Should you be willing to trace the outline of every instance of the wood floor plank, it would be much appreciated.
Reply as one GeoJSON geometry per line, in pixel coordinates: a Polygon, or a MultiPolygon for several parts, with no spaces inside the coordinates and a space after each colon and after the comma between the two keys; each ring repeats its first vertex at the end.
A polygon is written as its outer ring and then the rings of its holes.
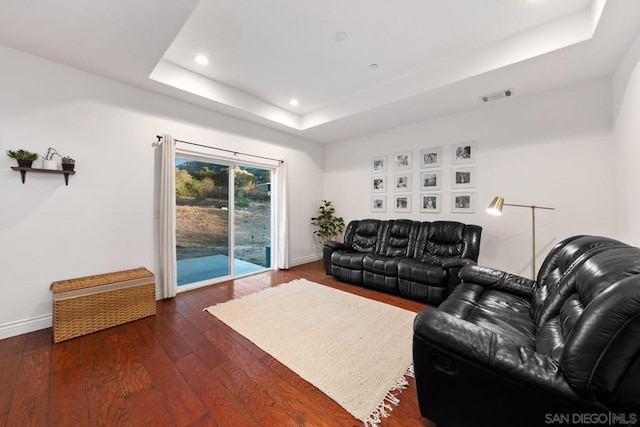
{"type": "Polygon", "coordinates": [[[278,381],[278,376],[265,365],[252,353],[234,339],[219,332],[216,328],[212,328],[204,333],[205,337],[212,342],[223,351],[228,358],[246,372],[251,372],[253,377],[257,380],[262,387],[267,388],[278,381]]]}
{"type": "Polygon", "coordinates": [[[257,421],[259,425],[268,426],[298,426],[299,424],[279,405],[241,369],[232,362],[228,362],[212,370],[212,371],[219,380],[242,405],[249,414],[257,421]]]}
{"type": "Polygon", "coordinates": [[[307,381],[303,379],[280,362],[270,356],[264,359],[264,363],[280,376],[280,377],[294,388],[304,394],[309,403],[322,408],[334,418],[338,420],[345,426],[357,425],[361,424],[356,419],[337,403],[307,381]]]}
{"type": "Polygon", "coordinates": [[[158,393],[154,388],[150,388],[131,395],[127,397],[126,402],[131,423],[136,427],[157,426],[169,426],[173,424],[172,419],[158,393]]]}
{"type": "Polygon", "coordinates": [[[89,424],[89,413],[87,396],[83,379],[82,366],[71,366],[66,369],[55,372],[52,377],[51,384],[50,417],[51,425],[62,426],[81,426],[89,424]]]}
{"type": "Polygon", "coordinates": [[[130,426],[131,422],[125,400],[115,376],[110,377],[101,377],[99,384],[95,384],[86,390],[88,402],[89,422],[90,425],[104,426],[130,426]]]}
{"type": "MultiPolygon", "coordinates": [[[[6,419],[11,403],[18,378],[18,374],[24,351],[27,334],[0,340],[0,419],[6,419]]],[[[5,425],[2,422],[0,425],[5,425]]]]}
{"type": "Polygon", "coordinates": [[[214,420],[221,425],[251,425],[257,422],[255,419],[251,418],[244,408],[229,392],[219,381],[206,364],[195,355],[189,355],[177,360],[176,365],[198,397],[203,403],[208,410],[214,420]]]}
{"type": "Polygon", "coordinates": [[[269,396],[273,398],[275,402],[281,406],[301,425],[306,425],[332,427],[358,427],[362,424],[351,416],[347,414],[338,416],[337,418],[328,415],[324,408],[315,404],[308,399],[301,389],[299,390],[286,381],[280,380],[269,388],[269,396]]]}
{"type": "Polygon", "coordinates": [[[148,347],[138,348],[141,360],[147,371],[166,408],[174,422],[179,425],[187,425],[202,417],[206,412],[205,407],[188,385],[173,362],[167,355],[162,348],[158,347],[148,347]]]}
{"type": "Polygon", "coordinates": [[[138,356],[132,343],[128,338],[126,334],[119,331],[105,338],[105,344],[111,347],[114,366],[118,382],[125,397],[150,388],[152,387],[152,383],[145,369],[138,356]]]}
{"type": "MultiPolygon", "coordinates": [[[[51,328],[0,341],[0,426],[46,425],[134,425],[210,426],[225,427],[248,426],[361,426],[359,422],[330,398],[225,324],[201,309],[235,298],[301,278],[416,312],[424,308],[424,304],[338,281],[325,275],[321,261],[279,271],[269,271],[179,294],[175,299],[157,301],[157,315],[53,345],[51,328]]],[[[408,388],[399,394],[400,404],[381,422],[381,427],[422,425],[415,390],[415,382],[410,378],[408,388]]]]}
{"type": "Polygon", "coordinates": [[[193,352],[199,356],[206,363],[209,368],[215,367],[229,360],[216,341],[215,344],[196,329],[195,329],[189,321],[183,318],[178,320],[167,326],[173,328],[176,333],[180,335],[193,352]]]}
{"type": "MultiPolygon", "coordinates": [[[[33,350],[24,353],[20,366],[12,401],[7,418],[6,425],[11,426],[44,426],[49,424],[49,396],[51,361],[51,349],[42,347],[41,345],[29,346],[30,336],[25,347],[33,350]]],[[[37,342],[40,337],[34,337],[37,342]]]]}

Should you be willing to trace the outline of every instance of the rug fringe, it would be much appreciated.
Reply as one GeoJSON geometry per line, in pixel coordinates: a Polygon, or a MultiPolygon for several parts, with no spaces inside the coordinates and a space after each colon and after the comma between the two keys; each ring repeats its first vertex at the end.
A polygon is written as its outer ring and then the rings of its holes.
{"type": "Polygon", "coordinates": [[[406,378],[408,376],[414,378],[414,367],[412,362],[401,378],[388,392],[381,403],[377,407],[372,414],[361,420],[363,423],[363,427],[375,427],[383,420],[380,418],[385,418],[391,415],[394,406],[398,406],[400,402],[399,398],[391,393],[394,391],[402,390],[406,389],[409,383],[406,378]]]}

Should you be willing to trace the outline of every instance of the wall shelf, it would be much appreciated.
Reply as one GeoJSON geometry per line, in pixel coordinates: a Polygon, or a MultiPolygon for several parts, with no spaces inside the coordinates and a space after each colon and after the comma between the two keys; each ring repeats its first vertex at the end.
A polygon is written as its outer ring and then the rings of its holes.
{"type": "Polygon", "coordinates": [[[69,175],[73,175],[77,172],[69,170],[59,170],[43,169],[27,167],[23,167],[17,166],[19,167],[11,167],[12,170],[20,172],[21,176],[22,183],[24,184],[26,179],[26,173],[29,172],[45,173],[56,174],[60,174],[64,175],[65,185],[68,185],[68,181],[69,175]]]}

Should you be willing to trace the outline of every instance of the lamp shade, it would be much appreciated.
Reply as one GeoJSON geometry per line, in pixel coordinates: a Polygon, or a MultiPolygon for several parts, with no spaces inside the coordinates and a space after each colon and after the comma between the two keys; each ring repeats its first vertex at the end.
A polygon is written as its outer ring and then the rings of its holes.
{"type": "Polygon", "coordinates": [[[501,215],[504,203],[504,198],[500,196],[496,196],[492,201],[486,210],[488,214],[497,215],[501,215]]]}

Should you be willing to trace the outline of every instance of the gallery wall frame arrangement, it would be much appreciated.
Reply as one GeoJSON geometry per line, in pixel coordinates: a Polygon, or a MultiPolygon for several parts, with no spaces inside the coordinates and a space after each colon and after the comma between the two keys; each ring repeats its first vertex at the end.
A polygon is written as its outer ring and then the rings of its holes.
{"type": "Polygon", "coordinates": [[[440,213],[449,206],[450,213],[474,213],[476,208],[476,189],[478,185],[477,163],[478,153],[476,139],[420,149],[415,164],[420,166],[413,167],[414,150],[406,150],[387,155],[381,155],[371,158],[371,212],[378,213],[387,212],[387,203],[393,204],[391,211],[401,213],[410,213],[412,209],[412,201],[417,204],[417,210],[421,213],[440,213]],[[412,181],[419,178],[419,183],[414,187],[412,181]],[[387,198],[387,188],[392,194],[387,198]],[[447,187],[451,191],[447,194],[447,187]]]}

